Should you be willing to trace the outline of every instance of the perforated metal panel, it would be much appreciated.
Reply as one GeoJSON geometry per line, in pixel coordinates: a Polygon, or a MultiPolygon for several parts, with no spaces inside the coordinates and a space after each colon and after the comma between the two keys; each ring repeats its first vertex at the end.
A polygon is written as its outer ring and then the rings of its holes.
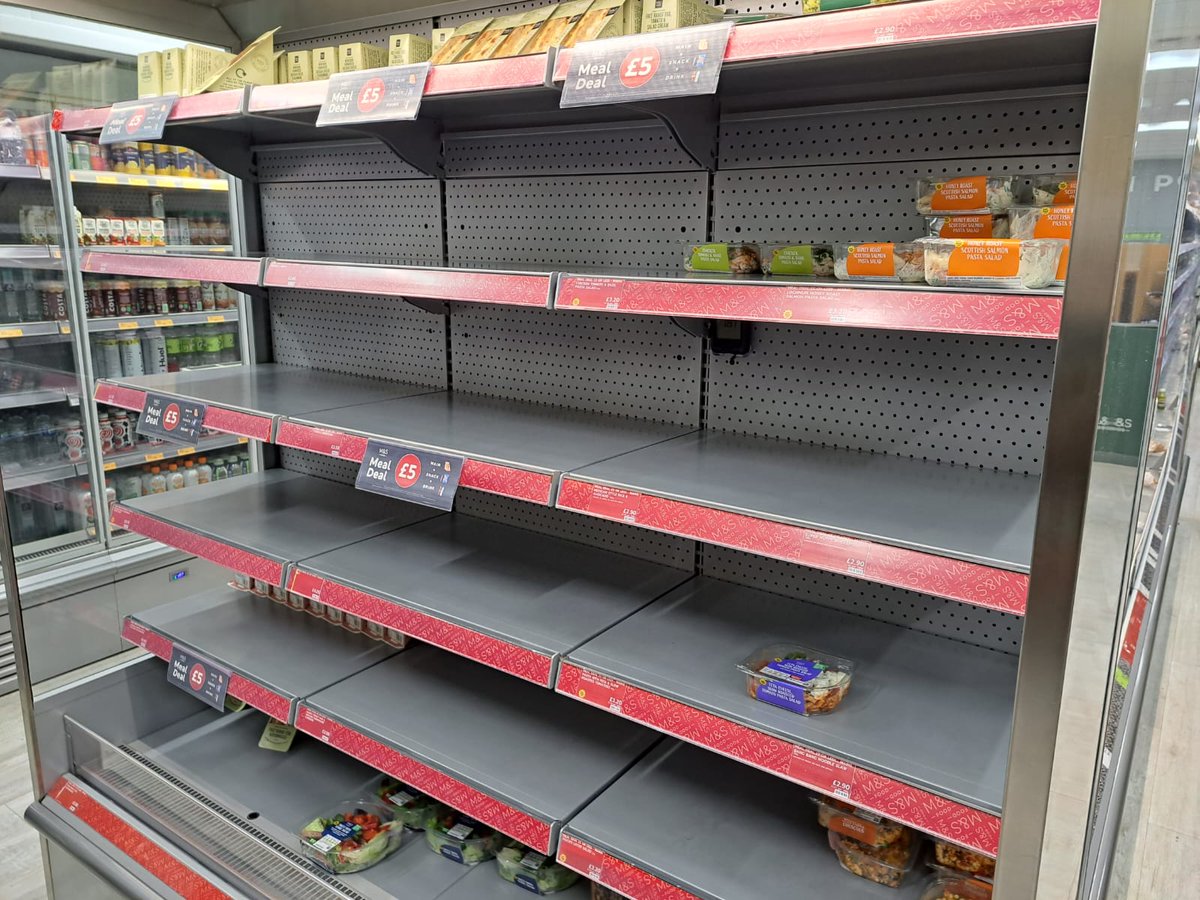
{"type": "Polygon", "coordinates": [[[1040,95],[981,97],[966,103],[941,99],[892,104],[884,108],[856,108],[825,112],[817,109],[787,114],[740,116],[721,122],[720,167],[731,168],[918,160],[974,159],[985,157],[1078,154],[1085,98],[1082,91],[1040,95]]]}
{"type": "Polygon", "coordinates": [[[899,624],[918,630],[1009,653],[1019,652],[1023,621],[1019,616],[963,604],[910,591],[866,582],[852,577],[822,572],[797,565],[704,544],[701,571],[706,575],[834,608],[875,620],[899,624]]]}
{"type": "Polygon", "coordinates": [[[433,18],[411,19],[406,20],[401,17],[402,13],[397,13],[397,22],[385,25],[380,25],[315,37],[296,39],[290,39],[285,31],[274,44],[277,50],[296,50],[335,45],[343,43],[360,42],[371,43],[381,47],[386,47],[390,35],[398,33],[412,33],[430,37],[433,25],[433,18]]]}
{"type": "MultiPolygon", "coordinates": [[[[143,190],[133,190],[121,185],[108,186],[82,183],[71,186],[75,204],[86,216],[96,214],[103,210],[118,215],[151,216],[150,192],[143,190]]],[[[225,192],[162,190],[165,211],[168,216],[185,215],[190,212],[223,213],[227,216],[230,204],[230,194],[225,192]]]]}
{"type": "Polygon", "coordinates": [[[446,316],[425,312],[398,298],[272,289],[270,303],[274,357],[278,363],[362,376],[441,387],[447,387],[446,316]]]}
{"type": "Polygon", "coordinates": [[[344,260],[400,264],[439,265],[442,259],[442,242],[440,184],[435,180],[391,181],[385,179],[330,183],[315,182],[275,183],[261,185],[263,231],[269,255],[307,259],[344,260]]]}
{"type": "Polygon", "coordinates": [[[356,479],[359,464],[350,461],[332,458],[305,451],[280,446],[278,449],[280,465],[283,469],[344,484],[353,484],[356,479]]]}
{"type": "Polygon", "coordinates": [[[549,5],[541,0],[522,0],[522,2],[511,3],[493,6],[481,6],[477,9],[456,13],[437,16],[438,27],[455,27],[470,21],[536,9],[549,5]]]}
{"type": "Polygon", "coordinates": [[[704,173],[681,174],[468,179],[445,182],[448,264],[486,267],[517,263],[533,267],[615,267],[627,270],[677,272],[684,243],[705,239],[709,181],[704,173]]]}
{"type": "Polygon", "coordinates": [[[1055,350],[1053,342],[964,336],[790,326],[755,325],[751,353],[738,358],[714,357],[709,361],[705,417],[708,428],[859,450],[1029,474],[1041,473],[1055,350]]]}
{"type": "Polygon", "coordinates": [[[713,240],[834,241],[911,239],[927,233],[924,220],[915,210],[916,178],[924,176],[951,176],[981,174],[1013,174],[1026,176],[1041,172],[1076,170],[1077,156],[1061,155],[922,162],[881,162],[842,166],[733,170],[718,172],[713,179],[713,240]]]}
{"type": "Polygon", "coordinates": [[[374,140],[355,141],[262,147],[257,150],[256,159],[260,183],[299,181],[334,182],[361,179],[397,179],[428,178],[422,172],[397,157],[386,145],[374,140]]]}
{"type": "Polygon", "coordinates": [[[584,126],[567,129],[534,129],[501,134],[472,133],[448,134],[444,142],[446,174],[450,178],[487,177],[510,175],[552,175],[592,173],[597,171],[626,172],[698,171],[699,167],[678,145],[664,124],[646,122],[623,125],[584,126]]]}
{"type": "Polygon", "coordinates": [[[450,318],[453,382],[455,390],[699,427],[702,353],[701,341],[664,319],[594,313],[569,314],[541,309],[510,309],[469,304],[453,304],[450,318]]]}

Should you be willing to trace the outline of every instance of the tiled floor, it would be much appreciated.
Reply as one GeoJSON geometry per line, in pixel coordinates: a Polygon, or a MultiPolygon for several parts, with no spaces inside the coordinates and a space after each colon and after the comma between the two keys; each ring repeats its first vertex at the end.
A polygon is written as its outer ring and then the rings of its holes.
{"type": "Polygon", "coordinates": [[[13,693],[0,698],[0,895],[7,900],[40,900],[47,898],[38,835],[23,819],[24,810],[33,801],[32,782],[25,744],[19,694],[13,693]]]}

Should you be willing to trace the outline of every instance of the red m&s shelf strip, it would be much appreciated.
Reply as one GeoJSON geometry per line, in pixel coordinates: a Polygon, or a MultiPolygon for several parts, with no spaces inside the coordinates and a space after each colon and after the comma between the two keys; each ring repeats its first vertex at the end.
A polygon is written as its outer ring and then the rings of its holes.
{"type": "Polygon", "coordinates": [[[125,387],[110,382],[100,381],[96,384],[94,392],[94,399],[98,402],[140,412],[144,409],[146,397],[144,391],[125,387]]]}
{"type": "Polygon", "coordinates": [[[600,884],[635,900],[697,900],[696,896],[678,887],[671,885],[633,865],[610,855],[588,844],[571,834],[563,834],[560,839],[557,860],[561,864],[600,884]]]}

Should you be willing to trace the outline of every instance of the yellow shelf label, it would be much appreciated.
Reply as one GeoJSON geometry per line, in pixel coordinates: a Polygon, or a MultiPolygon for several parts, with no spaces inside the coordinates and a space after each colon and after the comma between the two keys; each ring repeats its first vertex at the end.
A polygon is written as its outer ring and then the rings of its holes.
{"type": "Polygon", "coordinates": [[[122,321],[118,323],[118,329],[125,330],[137,329],[139,327],[137,321],[128,320],[126,321],[122,321]]]}
{"type": "Polygon", "coordinates": [[[214,323],[225,322],[226,320],[224,315],[209,315],[206,320],[210,323],[214,323]]]}
{"type": "Polygon", "coordinates": [[[240,444],[244,444],[248,443],[249,439],[245,437],[239,437],[238,442],[240,444]]]}
{"type": "Polygon", "coordinates": [[[0,329],[0,338],[22,337],[24,334],[23,329],[17,328],[12,328],[10,329],[0,329]]]}
{"type": "Polygon", "coordinates": [[[147,453],[145,456],[145,461],[149,462],[161,460],[164,458],[164,453],[160,452],[155,453],[147,453]]]}
{"type": "Polygon", "coordinates": [[[157,327],[166,327],[173,326],[174,324],[173,320],[169,318],[163,319],[155,319],[153,324],[157,327]]]}
{"type": "Polygon", "coordinates": [[[95,178],[95,182],[99,184],[114,185],[121,183],[115,175],[97,175],[95,178]]]}
{"type": "Polygon", "coordinates": [[[128,179],[128,184],[133,186],[146,187],[150,187],[150,182],[148,178],[136,176],[130,176],[128,179]]]}
{"type": "Polygon", "coordinates": [[[106,462],[103,466],[104,471],[110,471],[115,470],[117,466],[115,462],[106,462]]]}
{"type": "Polygon", "coordinates": [[[59,328],[61,334],[71,334],[71,329],[70,325],[64,323],[60,323],[59,328]]]}
{"type": "Polygon", "coordinates": [[[181,447],[176,450],[176,456],[183,456],[192,454],[196,452],[196,448],[192,447],[181,447]]]}

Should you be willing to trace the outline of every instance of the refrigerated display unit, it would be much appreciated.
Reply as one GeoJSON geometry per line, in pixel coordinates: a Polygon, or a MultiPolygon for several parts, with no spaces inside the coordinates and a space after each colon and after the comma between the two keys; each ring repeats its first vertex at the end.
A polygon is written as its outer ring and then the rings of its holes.
{"type": "MultiPolygon", "coordinates": [[[[38,799],[26,817],[63,853],[129,896],[490,898],[515,895],[488,857],[505,840],[582,876],[574,895],[726,900],[754,895],[929,897],[923,847],[971,884],[958,891],[1009,900],[1103,895],[1132,744],[1130,728],[1105,726],[1135,716],[1188,462],[1183,451],[1196,358],[1194,213],[1187,207],[1197,108],[1194,5],[1173,2],[1014,4],[982,14],[971,0],[923,0],[813,15],[785,0],[771,17],[729,24],[715,95],[560,108],[578,49],[430,66],[417,118],[317,124],[335,90],[318,82],[256,86],[179,98],[162,134],[241,178],[240,247],[233,253],[89,250],[67,255],[79,321],[86,322],[87,275],[225,282],[253,296],[237,320],[254,364],[140,374],[81,367],[94,399],[126,414],[190,408],[206,429],[266,444],[266,467],[247,476],[108,504],[106,523],[223,566],[230,584],[123,617],[123,640],[146,652],[82,681],[23,697],[34,742],[38,799]],[[963,271],[910,272],[930,225],[921,207],[997,184],[1002,197],[1049,209],[1079,184],[1064,286],[1012,288],[937,283],[963,271]],[[713,244],[738,263],[774,244],[824,247],[840,278],[686,271],[713,244]],[[399,791],[446,807],[356,872],[379,827],[365,809],[399,791]],[[813,794],[904,837],[874,855],[822,827],[813,794]],[[1062,724],[1068,679],[1094,701],[1094,721],[1062,724]],[[1093,802],[1056,808],[1060,778],[1093,784],[1093,802]]],[[[455,5],[341,23],[301,15],[274,39],[285,52],[450,28],[508,11],[455,5]]],[[[56,152],[98,134],[108,109],[56,111],[56,152]]],[[[267,5],[239,4],[229,19],[247,41],[271,25],[267,5]]]]}

